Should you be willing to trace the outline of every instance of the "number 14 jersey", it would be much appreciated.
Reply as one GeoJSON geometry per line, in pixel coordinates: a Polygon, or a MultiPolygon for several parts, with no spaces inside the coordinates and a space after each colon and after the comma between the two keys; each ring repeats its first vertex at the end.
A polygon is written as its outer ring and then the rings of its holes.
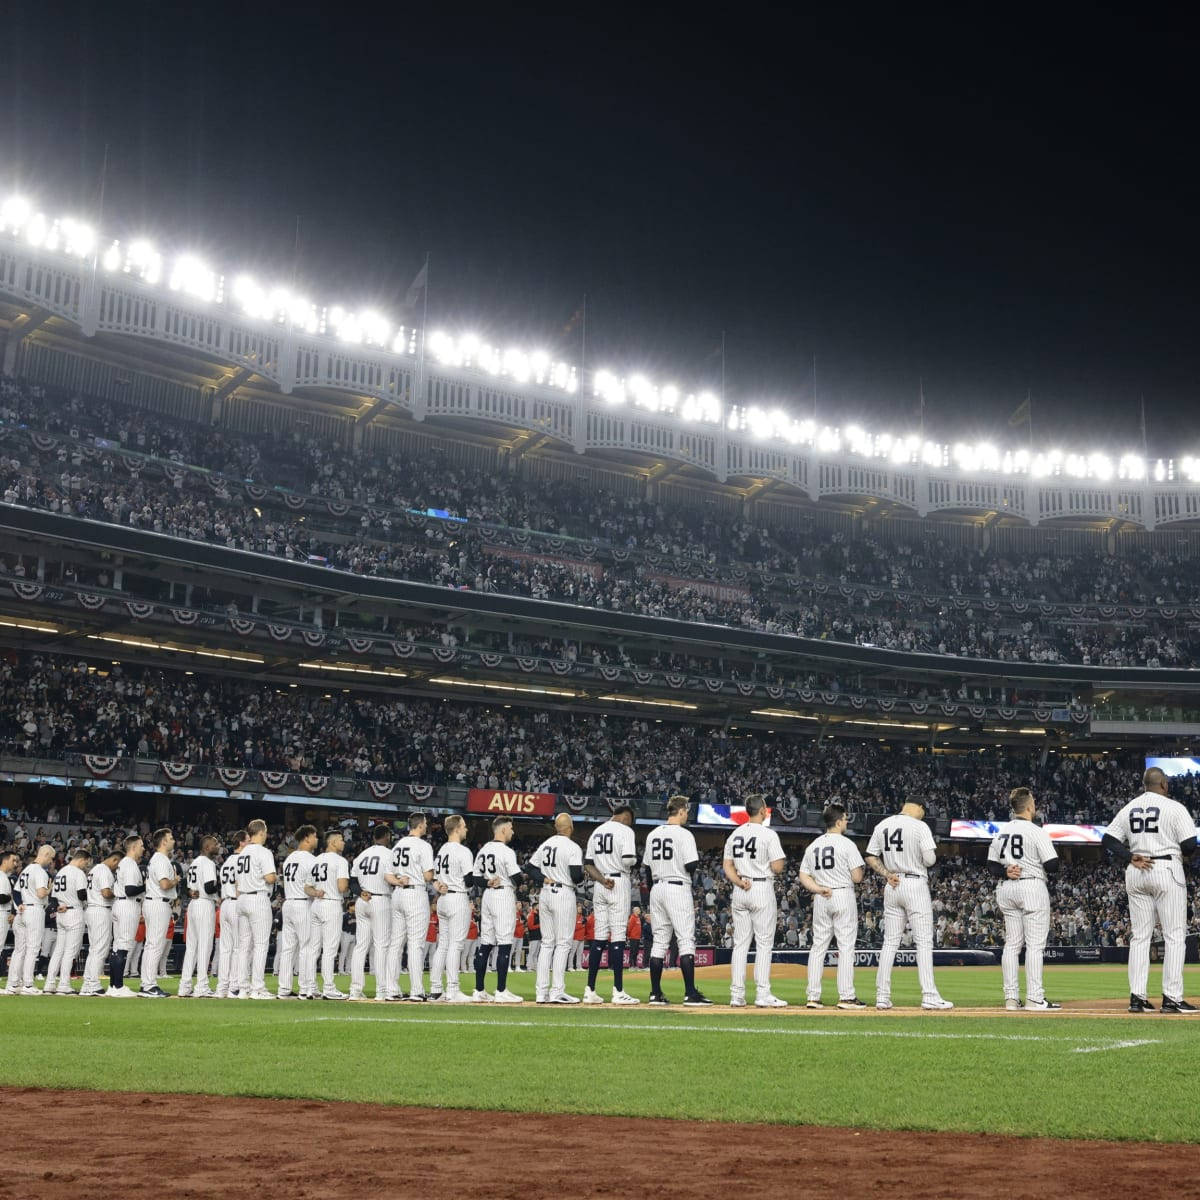
{"type": "Polygon", "coordinates": [[[927,877],[926,858],[931,862],[936,853],[936,845],[932,832],[926,823],[901,813],[886,818],[875,827],[867,847],[867,855],[878,857],[889,872],[927,877]]]}

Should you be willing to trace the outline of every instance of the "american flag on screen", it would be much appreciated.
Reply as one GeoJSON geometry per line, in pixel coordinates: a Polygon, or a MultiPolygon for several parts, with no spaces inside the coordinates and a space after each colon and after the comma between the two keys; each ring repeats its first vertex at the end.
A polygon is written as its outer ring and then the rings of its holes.
{"type": "MultiPolygon", "coordinates": [[[[748,815],[744,806],[740,805],[714,804],[700,803],[697,818],[699,824],[705,825],[736,826],[748,822],[748,815]]],[[[771,818],[771,809],[768,808],[765,823],[769,825],[771,818]]]]}

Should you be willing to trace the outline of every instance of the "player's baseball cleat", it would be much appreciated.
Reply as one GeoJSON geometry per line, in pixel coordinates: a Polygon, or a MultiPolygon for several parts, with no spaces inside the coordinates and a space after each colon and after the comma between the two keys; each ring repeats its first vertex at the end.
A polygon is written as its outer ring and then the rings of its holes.
{"type": "Polygon", "coordinates": [[[1162,1000],[1161,1012],[1166,1013],[1191,1013],[1199,1011],[1196,1007],[1191,1005],[1184,999],[1177,1000],[1173,1000],[1164,996],[1162,1000]]]}
{"type": "Polygon", "coordinates": [[[432,992],[427,998],[429,1003],[437,1003],[444,1002],[444,993],[440,992],[432,992]]]}
{"type": "Polygon", "coordinates": [[[779,1008],[788,1007],[787,1002],[773,995],[768,995],[756,999],[755,1006],[765,1008],[779,1008]]]}
{"type": "Polygon", "coordinates": [[[1130,1013],[1143,1013],[1156,1011],[1155,1007],[1144,997],[1141,997],[1131,993],[1129,1007],[1130,1013]]]}
{"type": "Polygon", "coordinates": [[[320,999],[331,1001],[344,1001],[348,999],[347,994],[337,989],[321,993],[320,999]]]}
{"type": "Polygon", "coordinates": [[[215,998],[216,993],[208,989],[197,989],[192,995],[196,998],[215,998]]]}
{"type": "Polygon", "coordinates": [[[686,995],[683,1002],[684,1006],[700,1007],[703,1006],[711,1006],[713,1002],[702,993],[698,991],[695,991],[686,995]]]}
{"type": "Polygon", "coordinates": [[[370,998],[360,993],[351,993],[347,998],[348,1002],[354,1003],[369,1002],[370,998]]]}
{"type": "Polygon", "coordinates": [[[825,1007],[822,1001],[818,999],[811,999],[806,1002],[806,1009],[819,1010],[825,1007]]]}
{"type": "Polygon", "coordinates": [[[856,997],[851,997],[847,999],[841,999],[838,1001],[837,1008],[845,1011],[866,1009],[868,1006],[856,997]]]}
{"type": "Polygon", "coordinates": [[[661,993],[652,993],[648,1000],[649,1006],[668,1006],[671,1002],[661,993]]]}
{"type": "Polygon", "coordinates": [[[602,1005],[604,1002],[603,998],[591,988],[585,988],[583,999],[583,1004],[602,1005]]]}
{"type": "Polygon", "coordinates": [[[428,998],[424,993],[411,993],[406,998],[406,1002],[419,1003],[425,1003],[428,998]]]}
{"type": "Polygon", "coordinates": [[[729,1005],[731,1007],[745,1007],[747,1006],[745,998],[731,998],[729,1005]]]}
{"type": "Polygon", "coordinates": [[[53,994],[61,996],[75,996],[77,993],[69,987],[61,987],[55,990],[53,994]]]}
{"type": "Polygon", "coordinates": [[[276,1000],[276,995],[265,990],[257,990],[250,993],[250,998],[254,1000],[276,1000]]]}
{"type": "Polygon", "coordinates": [[[104,996],[118,998],[133,998],[136,994],[131,989],[124,985],[118,988],[108,987],[104,993],[104,996]]]}
{"type": "Polygon", "coordinates": [[[180,988],[177,992],[177,998],[191,998],[193,994],[191,991],[180,988]]]}
{"type": "Polygon", "coordinates": [[[950,1010],[954,1008],[954,1003],[939,997],[923,999],[921,1007],[926,1010],[941,1011],[950,1010]]]}
{"type": "Polygon", "coordinates": [[[137,993],[138,998],[150,998],[152,999],[165,998],[167,994],[161,989],[157,987],[147,989],[142,987],[137,993]]]}
{"type": "Polygon", "coordinates": [[[475,1002],[472,997],[460,991],[453,994],[446,995],[444,1002],[448,1004],[457,1005],[471,1004],[475,1002]]]}
{"type": "Polygon", "coordinates": [[[640,1001],[622,990],[614,990],[611,1002],[617,1006],[629,1006],[638,1005],[640,1001]]]}
{"type": "Polygon", "coordinates": [[[506,988],[501,991],[497,991],[492,998],[494,1003],[503,1005],[520,1004],[524,1002],[522,997],[512,992],[506,988]]]}
{"type": "Polygon", "coordinates": [[[890,1010],[893,1008],[893,1004],[890,999],[881,998],[877,998],[875,1005],[876,1010],[890,1010]]]}
{"type": "Polygon", "coordinates": [[[1005,1003],[1005,1011],[1021,1011],[1023,1007],[1022,1003],[1019,999],[1011,998],[1006,998],[1005,1003]]]}
{"type": "Polygon", "coordinates": [[[1055,1011],[1063,1009],[1061,1003],[1054,1002],[1045,998],[1039,1001],[1037,1000],[1027,1000],[1024,1007],[1028,1011],[1055,1011]]]}
{"type": "Polygon", "coordinates": [[[281,992],[277,993],[276,998],[280,1000],[290,1000],[298,998],[294,994],[290,992],[281,992]]]}
{"type": "Polygon", "coordinates": [[[493,999],[492,995],[478,989],[474,989],[471,995],[471,1001],[475,1003],[491,1003],[493,999]]]}
{"type": "Polygon", "coordinates": [[[549,997],[551,1004],[572,1005],[581,1003],[581,999],[565,992],[560,992],[549,997]]]}

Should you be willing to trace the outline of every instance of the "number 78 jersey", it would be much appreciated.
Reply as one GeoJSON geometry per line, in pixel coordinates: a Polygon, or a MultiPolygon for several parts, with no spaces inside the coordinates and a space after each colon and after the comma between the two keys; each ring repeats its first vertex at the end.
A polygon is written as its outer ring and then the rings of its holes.
{"type": "Polygon", "coordinates": [[[1021,868],[1021,879],[1046,880],[1044,864],[1057,858],[1057,853],[1050,837],[1044,830],[1030,821],[1020,820],[1006,823],[991,842],[988,855],[988,861],[1001,863],[1006,867],[1015,865],[1021,868]]]}

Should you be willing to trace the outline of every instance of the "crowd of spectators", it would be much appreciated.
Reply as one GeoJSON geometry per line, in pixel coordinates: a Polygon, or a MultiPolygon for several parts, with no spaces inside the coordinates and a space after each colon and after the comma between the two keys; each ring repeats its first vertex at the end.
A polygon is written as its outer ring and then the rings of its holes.
{"type": "Polygon", "coordinates": [[[1200,636],[1184,616],[1162,618],[1151,609],[1139,621],[989,612],[981,605],[991,599],[1106,604],[1188,603],[1200,590],[1200,558],[1152,551],[1110,556],[1052,553],[1019,558],[948,544],[932,524],[913,542],[848,537],[811,524],[802,530],[761,527],[712,507],[672,505],[575,483],[530,478],[502,468],[463,467],[443,452],[355,451],[300,433],[254,436],[182,425],[161,415],[107,402],[53,396],[37,386],[0,379],[0,420],[74,439],[41,451],[22,437],[10,437],[0,450],[0,493],[6,501],[294,559],[319,561],[348,571],[482,591],[498,591],[602,608],[909,651],[1019,661],[1162,666],[1190,665],[1200,654],[1200,636]],[[482,537],[473,521],[586,537],[590,545],[668,555],[652,570],[640,556],[621,562],[532,553],[482,537]],[[248,503],[237,481],[250,479],[369,506],[340,518],[297,514],[280,505],[248,503]],[[743,594],[718,593],[701,577],[727,565],[748,570],[743,594]],[[411,526],[398,510],[444,509],[468,519],[467,524],[411,526]],[[221,472],[225,479],[155,466],[119,452],[123,448],[221,472]],[[874,597],[853,588],[861,583],[877,590],[874,597]]]}

